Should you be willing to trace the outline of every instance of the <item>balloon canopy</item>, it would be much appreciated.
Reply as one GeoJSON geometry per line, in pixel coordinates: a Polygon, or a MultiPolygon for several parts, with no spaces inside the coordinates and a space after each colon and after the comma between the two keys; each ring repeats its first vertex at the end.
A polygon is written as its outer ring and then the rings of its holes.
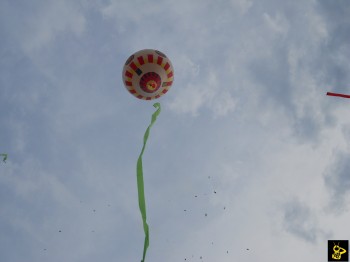
{"type": "Polygon", "coordinates": [[[174,80],[174,71],[171,63],[167,56],[158,50],[148,49],[144,49],[135,53],[128,58],[124,66],[122,75],[124,84],[127,90],[136,97],[143,100],[151,100],[156,99],[165,94],[170,88],[174,80]]]}

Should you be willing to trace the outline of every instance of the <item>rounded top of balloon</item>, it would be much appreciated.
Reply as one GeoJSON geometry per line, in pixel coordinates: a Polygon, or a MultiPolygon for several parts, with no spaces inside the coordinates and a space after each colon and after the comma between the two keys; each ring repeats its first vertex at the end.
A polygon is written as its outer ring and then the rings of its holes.
{"type": "Polygon", "coordinates": [[[167,56],[158,50],[148,49],[144,49],[132,54],[125,63],[122,74],[124,85],[129,92],[136,97],[143,100],[151,100],[156,99],[165,94],[170,88],[174,80],[174,71],[171,63],[167,56]]]}

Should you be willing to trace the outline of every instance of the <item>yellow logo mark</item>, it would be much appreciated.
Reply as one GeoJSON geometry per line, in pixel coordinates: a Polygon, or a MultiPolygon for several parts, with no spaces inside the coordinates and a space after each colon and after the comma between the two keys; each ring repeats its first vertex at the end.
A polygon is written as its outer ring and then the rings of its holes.
{"type": "Polygon", "coordinates": [[[157,83],[153,80],[151,80],[147,82],[147,86],[150,91],[152,91],[157,87],[157,83]]]}
{"type": "Polygon", "coordinates": [[[333,249],[334,253],[332,254],[332,258],[338,260],[342,259],[341,258],[341,255],[347,252],[346,249],[343,248],[339,246],[339,242],[337,246],[333,241],[334,245],[333,249]]]}

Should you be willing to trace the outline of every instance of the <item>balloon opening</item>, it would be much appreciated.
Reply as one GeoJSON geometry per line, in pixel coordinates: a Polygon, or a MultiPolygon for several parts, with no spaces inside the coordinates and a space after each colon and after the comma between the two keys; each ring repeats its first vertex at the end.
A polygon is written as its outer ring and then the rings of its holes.
{"type": "Polygon", "coordinates": [[[139,85],[143,91],[148,93],[152,93],[158,90],[161,86],[161,78],[157,73],[153,72],[148,72],[141,77],[139,85]]]}

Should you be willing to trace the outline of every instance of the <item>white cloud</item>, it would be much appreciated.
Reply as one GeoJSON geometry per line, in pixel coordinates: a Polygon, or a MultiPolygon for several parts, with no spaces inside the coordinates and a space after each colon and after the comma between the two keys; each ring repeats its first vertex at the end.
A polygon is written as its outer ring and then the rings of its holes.
{"type": "Polygon", "coordinates": [[[8,14],[12,14],[16,13],[18,17],[8,17],[8,20],[12,20],[13,28],[11,34],[15,36],[25,52],[28,54],[46,47],[55,41],[56,37],[63,35],[67,33],[79,36],[86,30],[86,20],[80,6],[69,1],[47,1],[49,2],[41,1],[33,4],[29,10],[15,10],[18,8],[9,4],[5,7],[8,8],[8,14]],[[27,12],[32,13],[32,15],[25,14],[27,12]]]}
{"type": "Polygon", "coordinates": [[[249,0],[230,0],[230,2],[234,9],[237,9],[241,15],[244,15],[253,5],[253,1],[249,0]]]}
{"type": "Polygon", "coordinates": [[[35,203],[39,194],[44,194],[46,198],[41,201],[53,201],[60,205],[70,205],[77,200],[72,192],[53,174],[45,172],[41,166],[40,161],[35,159],[31,155],[27,155],[27,157],[23,163],[17,164],[14,159],[10,159],[9,163],[9,167],[5,169],[6,173],[1,178],[0,182],[12,189],[16,196],[25,201],[31,204],[35,203]]]}
{"type": "Polygon", "coordinates": [[[290,28],[289,23],[286,17],[280,13],[278,13],[273,17],[270,15],[266,13],[264,13],[263,16],[264,19],[267,24],[271,30],[275,31],[276,33],[284,35],[284,36],[288,34],[289,26],[290,28]]]}
{"type": "Polygon", "coordinates": [[[293,200],[285,204],[284,217],[284,225],[287,231],[298,237],[310,242],[317,242],[318,238],[324,234],[320,228],[316,216],[312,212],[312,211],[309,207],[297,200],[293,200]]]}
{"type": "Polygon", "coordinates": [[[185,88],[180,89],[174,99],[169,105],[170,108],[176,112],[181,113],[190,113],[194,116],[197,116],[199,111],[202,108],[206,108],[212,111],[214,117],[226,115],[231,112],[235,109],[235,103],[234,99],[228,90],[224,83],[219,80],[214,70],[207,73],[205,79],[201,76],[196,77],[196,83],[194,80],[187,84],[185,88]]]}
{"type": "Polygon", "coordinates": [[[344,213],[349,209],[349,205],[348,205],[346,200],[349,199],[350,193],[350,184],[349,173],[350,163],[348,160],[349,152],[345,151],[339,151],[335,152],[332,158],[332,162],[325,172],[324,181],[326,186],[329,190],[331,194],[331,199],[329,203],[329,209],[332,211],[336,211],[340,213],[344,213]]]}

